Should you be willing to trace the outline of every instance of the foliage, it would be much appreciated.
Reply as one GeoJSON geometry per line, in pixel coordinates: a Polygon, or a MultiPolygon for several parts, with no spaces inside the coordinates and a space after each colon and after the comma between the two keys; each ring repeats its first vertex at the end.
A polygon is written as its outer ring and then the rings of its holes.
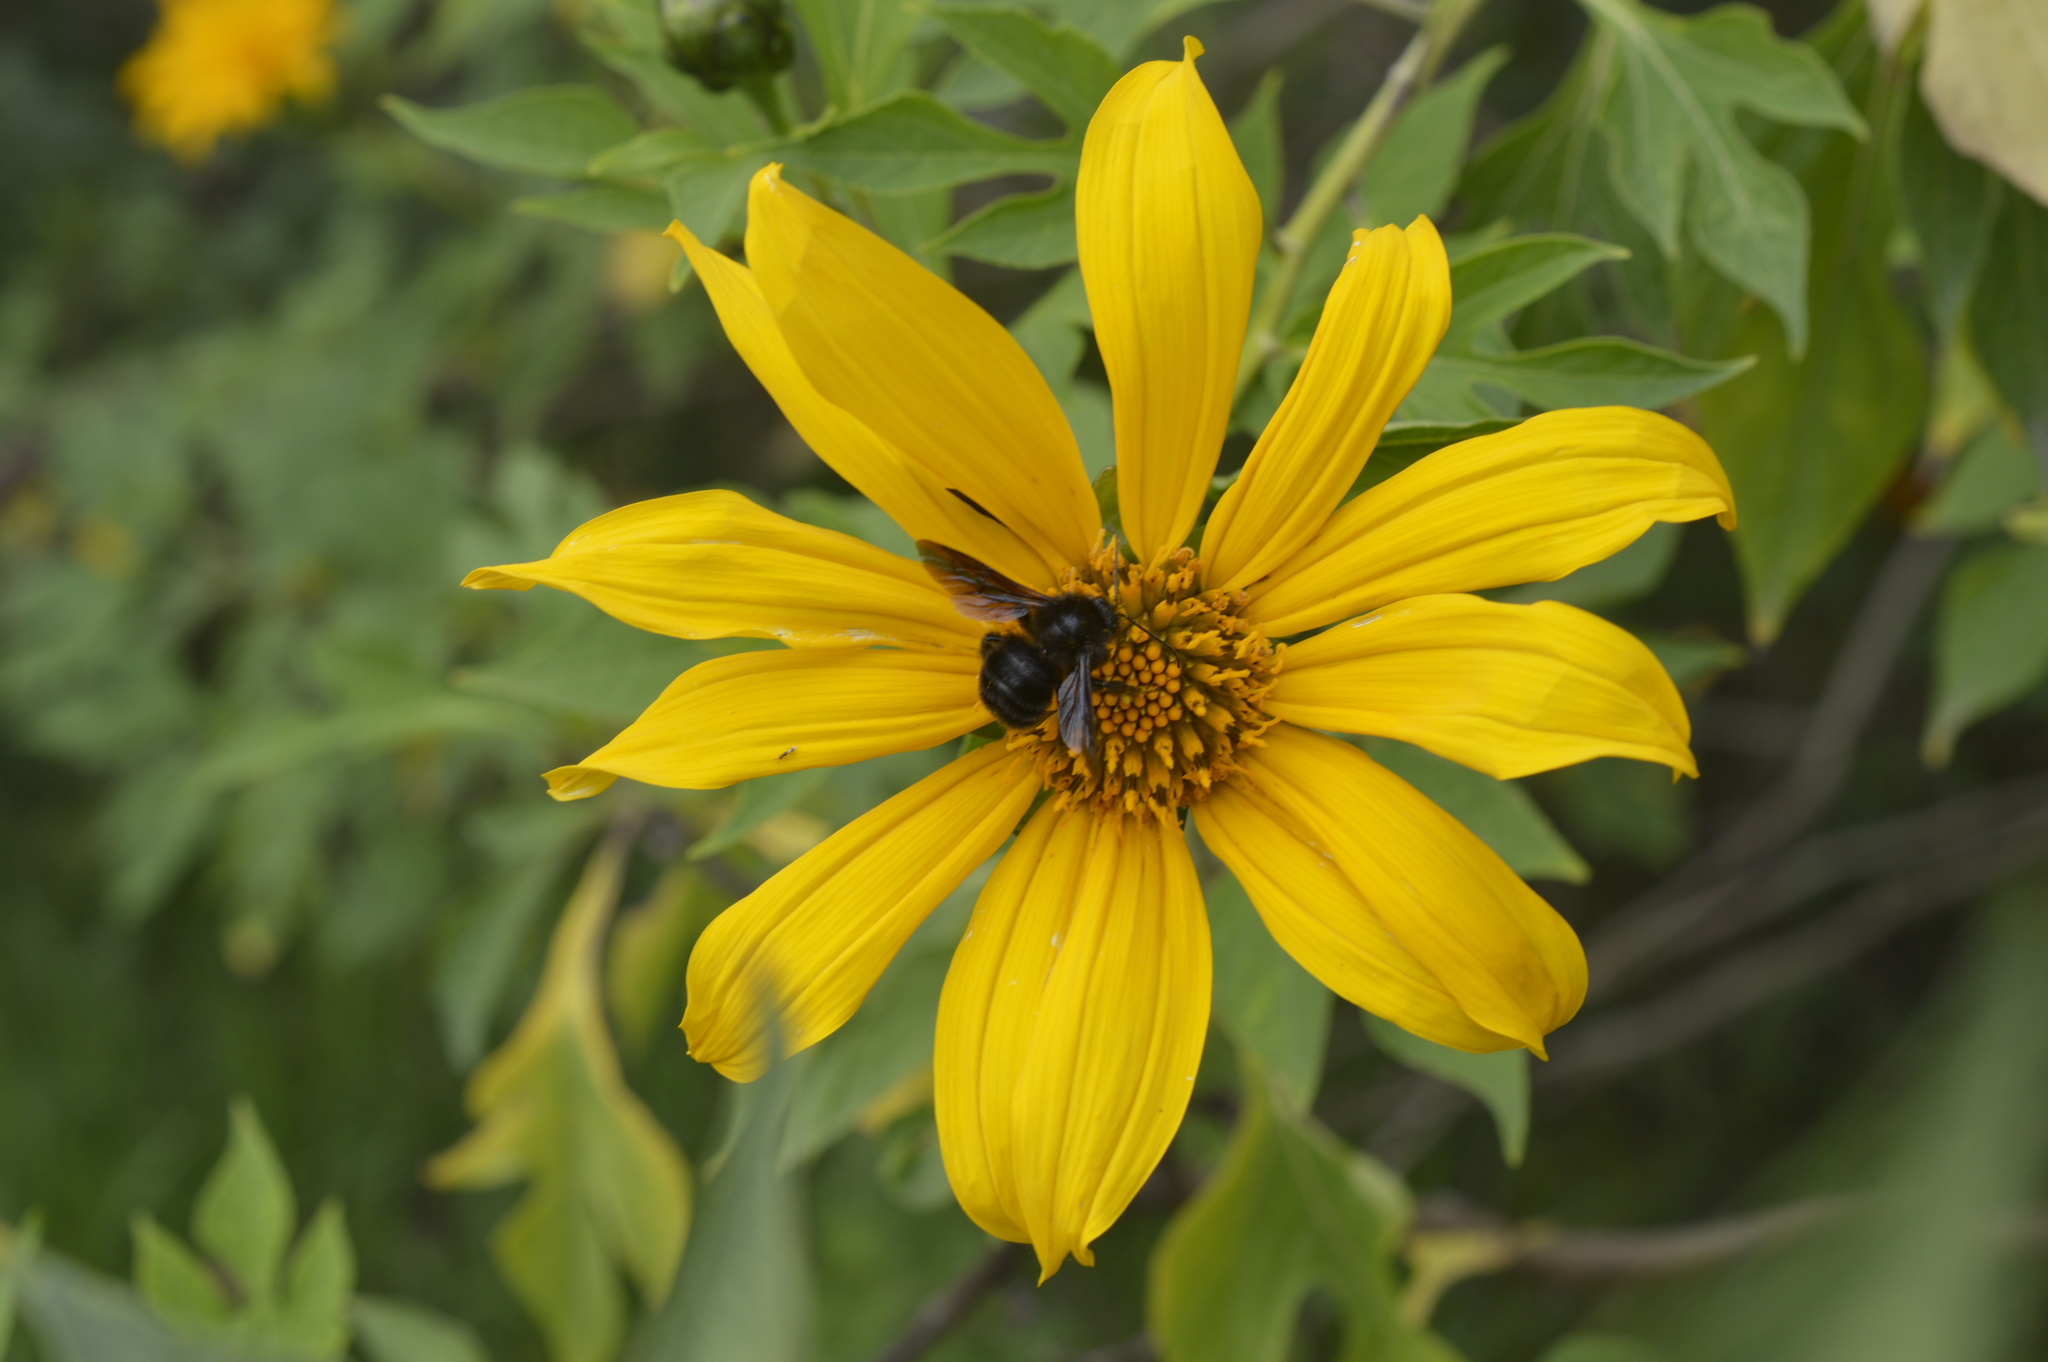
{"type": "Polygon", "coordinates": [[[135,141],[114,82],[151,16],[40,0],[0,17],[0,135],[16,209],[0,231],[0,866],[0,1359],[43,1362],[643,1362],[868,1358],[907,1338],[932,1359],[1470,1358],[1472,1362],[2031,1357],[2048,1313],[2008,1222],[2040,1195],[2041,865],[2048,851],[2048,244],[2038,16],[1973,0],[1702,7],[1582,0],[1583,35],[1538,0],[1306,8],[1267,0],[797,0],[793,68],[717,94],[670,66],[652,0],[355,0],[337,42],[337,94],[184,166],[135,141]],[[1344,1007],[1276,945],[1241,889],[1200,847],[1215,948],[1214,1023],[1188,1124],[1090,1270],[1037,1288],[952,1205],[931,1116],[931,1016],[981,875],[932,913],[845,1029],[741,1089],[689,1061],[677,1030],[689,947],[716,912],[949,752],[759,779],[726,793],[635,789],[556,806],[536,775],[600,744],[687,666],[734,648],[639,634],[558,593],[458,592],[468,567],[533,558],[609,504],[716,484],[903,554],[910,545],[804,449],[724,342],[665,225],[741,250],[748,179],[769,161],[986,303],[1043,370],[1113,511],[1110,405],[1074,260],[1073,189],[1087,118],[1121,72],[1194,34],[1269,225],[1255,329],[1212,508],[1298,369],[1354,230],[1428,214],[1445,229],[1456,300],[1448,336],[1360,476],[1361,490],[1442,446],[1565,405],[1665,408],[1706,434],[1735,482],[1739,529],[1660,527],[1605,563],[1494,597],[1565,600],[1630,628],[1665,662],[1692,709],[1700,782],[1615,760],[1504,783],[1400,743],[1368,739],[1373,757],[1451,811],[1564,911],[1590,944],[1594,996],[1542,1061],[1447,1052],[1344,1007]],[[1389,69],[1416,82],[1347,171],[1348,140],[1389,69]],[[1399,64],[1417,17],[1441,47],[1399,64]]]}

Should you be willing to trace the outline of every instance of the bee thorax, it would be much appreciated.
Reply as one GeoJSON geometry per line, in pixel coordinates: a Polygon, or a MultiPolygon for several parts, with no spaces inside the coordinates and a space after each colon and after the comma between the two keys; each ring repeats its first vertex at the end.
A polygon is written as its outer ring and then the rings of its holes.
{"type": "Polygon", "coordinates": [[[1278,672],[1282,652],[1239,614],[1246,602],[1242,593],[1202,590],[1200,561],[1184,548],[1146,567],[1122,562],[1113,545],[1067,575],[1060,594],[1033,616],[1030,641],[993,635],[984,642],[983,696],[992,711],[1016,732],[1010,746],[1034,753],[1045,783],[1062,803],[1173,819],[1238,769],[1235,756],[1274,722],[1260,707],[1278,672]],[[1077,654],[1090,666],[1090,751],[1076,751],[1061,738],[1051,693],[1077,654]],[[1021,688],[1034,664],[1054,673],[1041,692],[1033,672],[1028,697],[1039,705],[1028,727],[1005,714],[989,691],[1016,678],[1021,688]]]}

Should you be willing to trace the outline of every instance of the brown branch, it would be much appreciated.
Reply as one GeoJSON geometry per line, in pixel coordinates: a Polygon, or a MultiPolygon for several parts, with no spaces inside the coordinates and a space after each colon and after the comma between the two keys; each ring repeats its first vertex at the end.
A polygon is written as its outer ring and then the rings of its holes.
{"type": "Polygon", "coordinates": [[[1719,1026],[1755,1006],[1838,967],[1920,917],[1971,898],[2023,868],[2048,858],[2048,818],[2036,818],[2028,828],[1989,847],[1973,846],[1971,855],[1945,858],[1918,871],[1879,881],[1853,894],[1841,907],[1727,960],[1680,987],[1639,1006],[1611,1010],[1557,1038],[1551,1060],[1537,1075],[1546,1084],[1585,1080],[1666,1052],[1719,1026]]]}
{"type": "MultiPolygon", "coordinates": [[[[1904,536],[1895,544],[1870,587],[1834,663],[1786,773],[1702,851],[1609,920],[1608,934],[1619,941],[1663,942],[1713,910],[1701,896],[1727,892],[1726,881],[1794,840],[1831,803],[1851,768],[1856,742],[1867,724],[1917,617],[1937,584],[1955,545],[1953,539],[1904,536]]],[[[1625,962],[1626,953],[1619,943],[1610,947],[1610,965],[1625,962]]]]}
{"type": "Polygon", "coordinates": [[[1522,1270],[1562,1283],[1590,1285],[1670,1276],[1718,1266],[1759,1250],[1789,1242],[1838,1221],[1870,1202],[1862,1193],[1813,1197],[1750,1213],[1677,1226],[1629,1230],[1566,1229],[1536,1222],[1520,1225],[1453,1203],[1425,1201],[1410,1240],[1409,1254],[1435,1237],[1460,1236],[1493,1240],[1497,1253],[1468,1255],[1470,1261],[1487,1263],[1487,1270],[1522,1270]]]}
{"type": "Polygon", "coordinates": [[[1002,1242],[986,1252],[973,1266],[921,1305],[901,1334],[873,1358],[875,1362],[913,1362],[965,1320],[981,1302],[983,1298],[1003,1283],[1023,1256],[1023,1245],[1002,1242]]]}
{"type": "Polygon", "coordinates": [[[1983,788],[1921,809],[1808,838],[1767,863],[1665,903],[1655,913],[1611,919],[1590,935],[1587,944],[1593,1000],[1610,995],[1640,974],[1679,955],[1694,954],[1746,934],[1826,891],[1879,876],[1922,867],[1935,856],[1949,859],[2039,827],[2048,815],[2048,779],[2035,777],[1983,788]]]}

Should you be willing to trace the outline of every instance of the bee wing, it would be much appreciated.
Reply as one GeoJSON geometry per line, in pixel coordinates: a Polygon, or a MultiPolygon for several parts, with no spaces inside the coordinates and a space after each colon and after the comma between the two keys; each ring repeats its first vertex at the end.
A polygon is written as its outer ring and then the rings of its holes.
{"type": "Polygon", "coordinates": [[[1058,726],[1063,743],[1073,755],[1093,759],[1096,742],[1096,727],[1092,706],[1092,676],[1086,657],[1080,660],[1060,683],[1057,694],[1058,726]]]}
{"type": "Polygon", "coordinates": [[[934,541],[919,539],[916,543],[923,564],[938,584],[950,595],[957,610],[968,618],[991,622],[1016,621],[1051,598],[1001,574],[980,561],[934,541]]]}

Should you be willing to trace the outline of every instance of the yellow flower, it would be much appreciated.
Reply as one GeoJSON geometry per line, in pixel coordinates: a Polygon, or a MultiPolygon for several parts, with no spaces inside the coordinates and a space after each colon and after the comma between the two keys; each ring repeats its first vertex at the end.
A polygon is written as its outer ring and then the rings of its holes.
{"type": "Polygon", "coordinates": [[[197,162],[208,156],[221,135],[255,129],[272,119],[287,95],[308,103],[322,101],[332,93],[336,71],[327,50],[339,26],[333,0],[160,0],[160,18],[147,44],[125,64],[119,75],[119,87],[135,108],[138,135],[168,148],[182,161],[197,162]]]}
{"type": "MultiPolygon", "coordinates": [[[[1110,652],[1094,674],[1094,758],[1069,752],[1054,714],[962,757],[842,829],[716,920],[690,960],[685,1026],[693,1055],[744,1081],[768,1063],[764,989],[791,1050],[814,1044],[844,1023],[920,920],[1015,832],[957,950],[936,1023],[935,1105],[947,1170],[962,1207],[992,1235],[1033,1244],[1047,1276],[1106,1231],[1148,1177],[1183,1118],[1208,1025],[1211,961],[1203,897],[1181,828],[1186,810],[1286,949],[1337,994],[1418,1034],[1471,1052],[1542,1046],[1583,1000],[1585,960],[1572,930],[1469,830],[1352,745],[1316,730],[1393,736],[1504,778],[1613,754],[1695,771],[1681,698],[1646,647],[1618,627],[1564,604],[1503,605],[1462,592],[1560,576],[1621,549],[1655,522],[1733,515],[1726,475],[1701,439],[1665,417],[1624,407],[1556,412],[1442,450],[1345,502],[1385,423],[1443,336],[1451,307],[1445,250],[1428,220],[1357,234],[1293,388],[1190,551],[1227,422],[1262,230],[1258,200],[1194,66],[1187,58],[1137,67],[1111,91],[1087,130],[1077,200],[1080,265],[1113,393],[1125,556],[1104,533],[1073,437],[1047,385],[1004,328],[933,273],[766,169],[753,183],[743,267],[675,227],[733,343],[813,450],[918,539],[948,546],[1035,590],[1105,596],[1118,612],[1110,652]]],[[[582,763],[547,775],[556,798],[592,795],[618,777],[689,789],[937,745],[990,722],[978,689],[984,635],[918,565],[846,536],[785,520],[724,491],[628,505],[579,528],[547,560],[472,572],[468,586],[569,589],[633,625],[676,636],[775,638],[788,646],[707,661],[679,678],[633,725],[582,763]]]]}

